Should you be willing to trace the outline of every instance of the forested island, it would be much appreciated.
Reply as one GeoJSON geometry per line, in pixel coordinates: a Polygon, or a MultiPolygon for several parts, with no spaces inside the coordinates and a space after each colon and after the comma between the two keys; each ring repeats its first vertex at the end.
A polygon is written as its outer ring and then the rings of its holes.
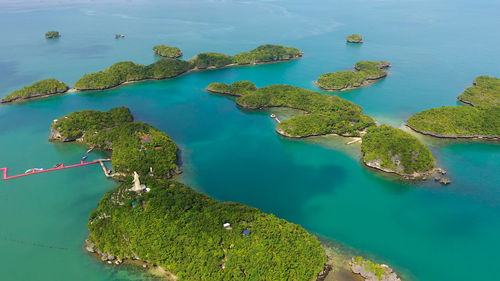
{"type": "Polygon", "coordinates": [[[367,166],[381,170],[390,173],[394,173],[407,178],[420,178],[429,177],[431,174],[441,172],[441,169],[435,169],[435,160],[430,150],[419,140],[410,134],[399,129],[384,125],[377,127],[372,127],[368,128],[366,133],[363,137],[361,147],[363,161],[367,166]]]}
{"type": "Polygon", "coordinates": [[[351,34],[346,37],[346,41],[349,43],[363,43],[363,39],[361,35],[357,34],[351,34]]]}
{"type": "Polygon", "coordinates": [[[179,48],[177,47],[172,47],[164,45],[158,45],[153,47],[153,51],[158,55],[163,57],[172,58],[178,58],[182,56],[183,54],[179,48]]]}
{"type": "Polygon", "coordinates": [[[35,98],[39,98],[67,92],[69,88],[66,84],[58,80],[54,79],[45,79],[34,83],[21,89],[17,90],[6,96],[2,98],[1,103],[7,103],[24,101],[35,98]]]}
{"type": "Polygon", "coordinates": [[[500,79],[486,76],[478,76],[474,82],[474,86],[468,88],[457,98],[461,101],[469,105],[463,106],[446,106],[438,108],[429,109],[411,116],[407,121],[407,126],[420,133],[436,137],[445,138],[467,138],[490,139],[500,139],[500,79]]]}
{"type": "Polygon", "coordinates": [[[57,31],[48,31],[47,33],[46,31],[45,38],[47,39],[51,39],[60,37],[60,33],[57,31]]]}
{"type": "Polygon", "coordinates": [[[336,91],[344,91],[359,88],[377,81],[387,76],[387,71],[385,70],[391,66],[389,62],[385,61],[361,61],[356,63],[354,71],[342,71],[322,74],[316,82],[317,86],[323,90],[336,91]]]}
{"type": "Polygon", "coordinates": [[[258,89],[250,81],[241,81],[230,85],[219,83],[212,83],[206,89],[211,92],[230,95],[237,96],[236,103],[243,108],[252,109],[260,109],[274,107],[284,107],[296,109],[306,112],[304,115],[297,115],[291,118],[284,120],[277,126],[276,131],[280,134],[289,137],[304,137],[331,134],[336,134],[344,136],[360,136],[360,132],[367,128],[375,124],[374,120],[370,117],[361,113],[362,108],[349,101],[336,96],[332,96],[297,87],[286,85],[272,85],[258,89]]]}
{"type": "Polygon", "coordinates": [[[500,106],[500,79],[495,77],[485,76],[480,76],[473,80],[473,86],[467,88],[461,95],[457,96],[460,101],[473,106],[500,106]]]}
{"type": "Polygon", "coordinates": [[[182,60],[165,58],[147,66],[133,63],[134,62],[121,62],[117,63],[103,71],[98,72],[85,75],[75,83],[74,88],[81,91],[88,90],[102,90],[112,88],[120,85],[124,83],[145,80],[156,80],[172,78],[188,72],[209,69],[240,65],[256,64],[273,62],[288,61],[302,56],[302,52],[296,48],[286,47],[278,45],[262,45],[251,51],[232,56],[216,53],[202,53],[187,61],[182,60]]]}
{"type": "Polygon", "coordinates": [[[169,178],[178,173],[177,146],[166,134],[144,123],[134,121],[127,107],[119,107],[106,112],[86,110],[69,114],[54,121],[51,130],[51,140],[70,141],[76,140],[87,146],[110,151],[115,176],[123,181],[118,187],[106,193],[98,204],[98,208],[89,214],[87,250],[98,254],[103,261],[119,264],[127,260],[136,260],[152,266],[159,266],[172,274],[175,280],[315,280],[319,273],[323,271],[327,258],[317,238],[297,225],[242,204],[229,202],[219,202],[169,178]],[[132,190],[131,175],[136,170],[145,186],[142,191],[132,190]]]}

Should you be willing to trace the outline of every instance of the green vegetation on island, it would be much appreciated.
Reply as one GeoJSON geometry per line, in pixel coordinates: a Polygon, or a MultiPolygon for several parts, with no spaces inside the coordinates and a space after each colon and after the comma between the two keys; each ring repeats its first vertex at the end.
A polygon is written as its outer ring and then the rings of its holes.
{"type": "Polygon", "coordinates": [[[355,89],[370,84],[387,76],[386,68],[390,67],[390,63],[386,61],[361,61],[356,63],[354,71],[342,71],[322,74],[318,79],[317,82],[318,87],[325,90],[340,91],[355,89]]]}
{"type": "Polygon", "coordinates": [[[423,111],[412,116],[407,121],[407,126],[420,133],[436,137],[447,138],[471,138],[500,139],[500,79],[486,76],[478,76],[474,82],[474,86],[468,88],[457,98],[463,102],[469,104],[465,106],[448,106],[430,109],[423,111]]]}
{"type": "Polygon", "coordinates": [[[2,98],[1,103],[7,103],[16,101],[20,101],[57,94],[66,92],[69,87],[64,83],[58,80],[54,79],[45,79],[34,83],[21,89],[17,90],[6,96],[2,98]]]}
{"type": "Polygon", "coordinates": [[[344,136],[359,136],[361,131],[375,124],[374,120],[368,116],[361,113],[362,108],[349,101],[336,96],[327,95],[297,87],[286,85],[273,85],[257,89],[251,82],[245,81],[241,81],[230,85],[219,83],[213,83],[208,86],[207,90],[212,92],[230,95],[238,96],[236,101],[239,106],[249,109],[260,109],[274,107],[286,107],[304,111],[308,114],[302,115],[298,115],[282,121],[276,128],[277,132],[288,137],[303,137],[330,134],[336,134],[344,136]]]}
{"type": "Polygon", "coordinates": [[[182,184],[168,179],[178,172],[177,146],[166,134],[144,123],[134,122],[128,108],[118,107],[107,112],[86,110],[71,113],[54,121],[52,127],[52,140],[77,139],[86,146],[111,151],[113,169],[124,181],[119,187],[106,193],[98,204],[98,208],[89,214],[87,250],[99,254],[102,260],[118,264],[127,259],[141,260],[152,265],[158,265],[175,275],[178,280],[312,280],[323,270],[327,258],[317,238],[299,226],[243,204],[217,201],[182,184]],[[142,191],[132,190],[131,175],[135,170],[140,176],[141,183],[146,185],[142,191]]]}
{"type": "Polygon", "coordinates": [[[495,77],[485,76],[480,76],[475,79],[473,83],[474,85],[466,89],[462,94],[458,96],[458,99],[463,102],[475,106],[500,106],[500,79],[495,77]]]}
{"type": "Polygon", "coordinates": [[[301,57],[303,53],[299,49],[291,47],[287,47],[278,45],[262,45],[251,51],[242,53],[236,54],[233,58],[234,63],[239,65],[250,64],[264,63],[268,62],[290,60],[296,58],[301,57]]]}
{"type": "Polygon", "coordinates": [[[361,146],[363,162],[368,166],[388,172],[394,173],[405,176],[420,177],[426,175],[434,171],[435,165],[435,160],[430,150],[419,140],[410,134],[399,129],[385,125],[377,127],[370,127],[363,137],[361,146]]]}
{"type": "Polygon", "coordinates": [[[45,38],[49,39],[56,38],[60,37],[60,33],[57,31],[48,31],[47,33],[46,31],[45,38]]]}
{"type": "Polygon", "coordinates": [[[98,208],[89,215],[89,236],[88,241],[92,250],[113,255],[112,259],[140,259],[160,266],[177,276],[179,280],[314,280],[325,264],[326,256],[318,240],[301,227],[243,204],[217,201],[175,181],[152,181],[148,179],[141,180],[150,190],[139,195],[128,190],[131,185],[130,181],[125,182],[116,189],[107,193],[98,204],[98,208]],[[231,225],[225,228],[226,223],[231,225]]]}
{"type": "Polygon", "coordinates": [[[153,127],[141,122],[134,122],[128,108],[121,107],[112,109],[108,112],[86,110],[74,112],[55,120],[51,127],[51,135],[50,140],[67,141],[77,140],[89,147],[94,147],[101,150],[110,151],[114,170],[118,176],[130,175],[135,171],[142,176],[153,174],[157,178],[170,177],[179,172],[177,165],[177,146],[165,133],[153,127]]]}
{"type": "Polygon", "coordinates": [[[158,45],[153,47],[153,51],[158,55],[163,57],[172,58],[178,58],[182,56],[183,55],[181,51],[178,47],[172,47],[164,45],[158,45]]]}
{"type": "Polygon", "coordinates": [[[407,125],[412,129],[420,133],[437,137],[448,138],[500,138],[500,107],[482,107],[462,106],[444,107],[429,109],[416,114],[410,117],[407,121],[407,125]]]}
{"type": "Polygon", "coordinates": [[[295,48],[279,46],[280,45],[263,45],[249,52],[239,54],[233,57],[224,54],[214,53],[202,53],[187,61],[176,59],[165,58],[147,66],[138,64],[131,62],[120,62],[113,65],[105,70],[85,75],[78,80],[73,87],[77,90],[102,90],[116,87],[124,83],[145,80],[155,80],[172,78],[193,70],[217,68],[236,65],[255,64],[268,62],[283,61],[299,57],[303,54],[301,51],[295,48]]]}
{"type": "Polygon", "coordinates": [[[362,36],[358,34],[351,34],[346,37],[347,42],[352,43],[363,43],[362,36]]]}
{"type": "Polygon", "coordinates": [[[382,264],[376,264],[369,260],[362,258],[364,257],[356,256],[358,257],[353,257],[350,263],[351,265],[351,269],[354,273],[359,274],[366,280],[395,281],[401,281],[389,266],[382,264]]]}
{"type": "Polygon", "coordinates": [[[78,90],[101,90],[115,87],[127,82],[146,80],[153,80],[165,79],[175,77],[186,72],[194,67],[191,62],[175,59],[164,58],[147,66],[138,64],[131,62],[120,62],[113,65],[103,71],[87,74],[82,77],[75,83],[74,87],[78,90]]]}
{"type": "Polygon", "coordinates": [[[218,53],[210,52],[208,53],[201,53],[197,55],[192,59],[190,60],[196,68],[200,69],[215,68],[223,67],[229,65],[233,63],[232,57],[228,55],[218,53]]]}
{"type": "Polygon", "coordinates": [[[215,93],[230,95],[237,96],[241,96],[243,92],[244,93],[250,91],[255,91],[258,89],[252,82],[248,81],[237,81],[230,85],[223,83],[219,83],[215,82],[210,84],[207,88],[208,91],[215,93]]]}

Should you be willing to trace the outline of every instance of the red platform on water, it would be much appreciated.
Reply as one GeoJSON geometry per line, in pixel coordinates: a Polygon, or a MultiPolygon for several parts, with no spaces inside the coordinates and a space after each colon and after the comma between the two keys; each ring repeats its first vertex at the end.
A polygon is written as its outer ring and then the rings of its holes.
{"type": "Polygon", "coordinates": [[[52,168],[39,171],[35,171],[30,173],[25,173],[13,176],[8,177],[7,174],[7,169],[9,168],[0,168],[0,170],[4,171],[3,175],[3,179],[6,180],[25,176],[37,174],[46,172],[59,170],[84,166],[99,163],[99,160],[94,160],[96,161],[86,162],[86,163],[82,161],[78,164],[67,166],[62,165],[61,167],[56,168],[52,168]]]}

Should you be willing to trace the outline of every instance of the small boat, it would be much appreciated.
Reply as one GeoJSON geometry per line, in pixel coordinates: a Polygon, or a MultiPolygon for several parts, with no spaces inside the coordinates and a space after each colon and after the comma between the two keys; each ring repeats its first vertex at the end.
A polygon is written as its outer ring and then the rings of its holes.
{"type": "Polygon", "coordinates": [[[63,164],[62,163],[58,163],[54,165],[54,168],[59,168],[63,166],[63,164]]]}
{"type": "Polygon", "coordinates": [[[275,114],[271,114],[270,117],[272,118],[276,118],[276,115],[275,114]]]}
{"type": "Polygon", "coordinates": [[[42,168],[31,168],[33,169],[29,169],[25,171],[25,174],[33,173],[35,172],[39,172],[45,170],[42,168]]]}
{"type": "Polygon", "coordinates": [[[88,155],[84,155],[81,159],[81,161],[85,161],[88,157],[88,155]]]}
{"type": "Polygon", "coordinates": [[[93,151],[94,147],[92,147],[85,152],[88,153],[89,153],[93,151]]]}

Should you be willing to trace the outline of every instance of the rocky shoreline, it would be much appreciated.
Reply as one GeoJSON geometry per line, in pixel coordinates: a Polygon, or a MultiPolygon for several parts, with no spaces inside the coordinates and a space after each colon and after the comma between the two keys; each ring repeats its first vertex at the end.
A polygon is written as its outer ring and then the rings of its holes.
{"type": "Polygon", "coordinates": [[[351,269],[353,273],[361,275],[365,281],[402,281],[393,270],[388,266],[384,264],[379,265],[372,262],[368,260],[366,260],[361,257],[353,257],[350,263],[351,269]]]}
{"type": "Polygon", "coordinates": [[[500,140],[500,136],[480,135],[465,136],[453,135],[444,135],[436,134],[431,132],[423,131],[417,129],[413,127],[408,124],[406,124],[407,127],[412,130],[418,133],[438,138],[449,139],[474,139],[495,140],[500,140]]]}
{"type": "MultiPolygon", "coordinates": [[[[118,266],[127,263],[133,263],[140,266],[145,269],[152,268],[160,268],[164,276],[169,280],[176,280],[179,278],[173,274],[173,273],[158,265],[147,260],[142,259],[136,255],[133,257],[126,257],[121,259],[114,255],[109,253],[105,253],[95,248],[95,244],[86,238],[84,247],[87,252],[93,255],[101,261],[110,265],[118,266]]],[[[331,264],[331,258],[327,254],[328,260],[325,264],[323,270],[319,272],[315,280],[316,281],[325,281],[333,269],[333,267],[331,264]]]]}
{"type": "Polygon", "coordinates": [[[371,77],[358,84],[354,85],[346,86],[339,88],[329,88],[321,86],[318,82],[319,81],[314,81],[314,84],[319,88],[326,91],[340,92],[345,91],[352,90],[365,87],[378,81],[388,76],[385,74],[378,77],[371,77]]]}
{"type": "Polygon", "coordinates": [[[411,174],[401,173],[390,169],[384,168],[381,167],[379,162],[375,161],[369,161],[367,162],[363,160],[362,163],[368,167],[388,173],[395,174],[404,178],[413,180],[416,179],[420,179],[425,180],[435,175],[444,175],[447,173],[445,169],[439,168],[435,168],[431,170],[423,172],[415,172],[411,174]]]}
{"type": "Polygon", "coordinates": [[[59,95],[62,94],[67,93],[72,89],[67,88],[66,90],[61,91],[47,92],[49,93],[30,95],[32,96],[26,97],[16,97],[11,99],[5,100],[0,101],[0,103],[4,104],[13,103],[17,103],[26,101],[39,99],[48,97],[53,96],[59,95]]]}

